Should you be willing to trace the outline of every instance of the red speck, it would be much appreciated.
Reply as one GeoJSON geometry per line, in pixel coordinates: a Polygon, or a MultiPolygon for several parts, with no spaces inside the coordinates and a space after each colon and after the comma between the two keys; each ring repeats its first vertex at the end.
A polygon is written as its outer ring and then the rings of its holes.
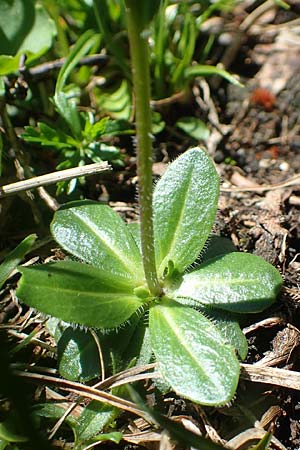
{"type": "Polygon", "coordinates": [[[258,105],[263,107],[265,111],[271,111],[273,108],[276,102],[276,98],[271,92],[266,89],[262,88],[256,88],[252,93],[250,98],[250,102],[255,105],[258,105]]]}
{"type": "Polygon", "coordinates": [[[268,151],[270,154],[272,159],[278,159],[278,158],[280,154],[280,150],[278,146],[274,145],[272,145],[268,150],[268,151]]]}

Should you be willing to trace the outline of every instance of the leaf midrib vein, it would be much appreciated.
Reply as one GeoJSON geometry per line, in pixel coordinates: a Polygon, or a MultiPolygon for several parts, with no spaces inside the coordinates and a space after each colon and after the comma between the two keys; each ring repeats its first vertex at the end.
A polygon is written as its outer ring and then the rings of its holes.
{"type": "MultiPolygon", "coordinates": [[[[186,351],[190,356],[193,361],[195,361],[196,365],[204,375],[204,378],[211,382],[210,378],[206,373],[204,369],[199,363],[192,352],[188,348],[192,346],[186,345],[188,346],[184,345],[185,344],[189,344],[186,339],[182,339],[182,335],[181,335],[177,332],[177,328],[179,330],[176,323],[169,314],[164,315],[166,321],[170,324],[170,328],[180,342],[183,342],[183,347],[187,350],[186,351]]],[[[213,382],[217,389],[219,386],[217,383],[216,386],[213,382]]]]}
{"type": "Polygon", "coordinates": [[[132,266],[132,261],[128,260],[128,258],[124,255],[123,251],[122,253],[118,247],[117,250],[114,246],[110,246],[106,243],[105,239],[103,239],[101,235],[98,234],[99,229],[94,227],[92,221],[88,218],[83,219],[80,215],[74,213],[78,219],[92,231],[98,237],[100,241],[105,247],[111,255],[120,261],[123,268],[124,267],[125,268],[125,272],[130,272],[133,276],[135,279],[135,272],[133,268],[131,268],[132,266]]]}
{"type": "MultiPolygon", "coordinates": [[[[183,220],[184,215],[186,210],[186,206],[188,202],[188,196],[184,194],[186,194],[186,193],[189,189],[192,182],[192,176],[189,176],[186,185],[185,184],[186,188],[183,191],[182,195],[184,195],[184,201],[183,206],[181,209],[180,213],[174,233],[172,233],[172,240],[170,240],[167,251],[166,250],[165,255],[162,261],[164,261],[165,257],[168,255],[170,255],[174,248],[176,244],[178,237],[178,231],[183,220]]],[[[193,170],[193,168],[192,167],[188,174],[192,174],[193,170]]]]}

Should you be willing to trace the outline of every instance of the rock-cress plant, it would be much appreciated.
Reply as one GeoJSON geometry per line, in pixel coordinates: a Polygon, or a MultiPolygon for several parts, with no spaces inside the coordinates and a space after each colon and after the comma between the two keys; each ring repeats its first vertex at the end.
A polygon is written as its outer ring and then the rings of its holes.
{"type": "Polygon", "coordinates": [[[210,237],[216,214],[219,194],[219,177],[212,161],[202,148],[189,149],[171,164],[156,185],[152,197],[151,148],[151,130],[150,91],[147,33],[143,33],[154,12],[142,14],[140,10],[152,3],[126,0],[127,18],[135,94],[136,120],[138,147],[137,155],[139,183],[140,227],[128,225],[108,206],[90,201],[71,202],[61,207],[55,214],[51,226],[53,236],[66,252],[76,258],[47,264],[20,268],[22,275],[17,292],[18,297],[28,305],[66,322],[99,329],[114,329],[126,324],[136,323],[136,315],[149,326],[152,350],[161,376],[177,394],[204,405],[220,405],[229,401],[235,393],[239,376],[239,363],[237,352],[242,360],[247,354],[247,344],[238,324],[238,315],[260,312],[274,302],[282,283],[281,276],[275,268],[258,256],[237,252],[221,238],[210,237]]]}

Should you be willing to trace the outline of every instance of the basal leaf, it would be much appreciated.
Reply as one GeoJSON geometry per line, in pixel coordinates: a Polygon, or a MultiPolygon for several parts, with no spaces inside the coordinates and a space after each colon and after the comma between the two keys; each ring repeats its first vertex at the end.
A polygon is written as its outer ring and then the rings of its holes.
{"type": "Polygon", "coordinates": [[[136,244],[130,232],[118,214],[106,205],[102,205],[98,203],[89,201],[79,201],[66,204],[56,212],[51,227],[52,233],[57,242],[67,251],[80,259],[97,267],[116,279],[119,278],[136,285],[143,283],[143,274],[142,269],[141,256],[136,244]]]}
{"type": "Polygon", "coordinates": [[[113,406],[106,404],[100,403],[97,401],[91,401],[84,409],[78,420],[78,425],[76,430],[77,438],[76,440],[78,445],[81,442],[85,442],[86,445],[86,440],[91,438],[97,434],[103,431],[104,427],[109,427],[113,422],[120,414],[120,410],[113,406]]]}
{"type": "Polygon", "coordinates": [[[239,374],[239,364],[232,347],[226,344],[224,338],[211,322],[199,312],[168,299],[164,299],[150,309],[149,325],[153,350],[159,365],[160,372],[176,393],[201,404],[210,405],[220,405],[229,401],[233,396],[237,386],[239,374]]]}
{"type": "Polygon", "coordinates": [[[75,329],[69,326],[63,333],[57,344],[58,366],[60,375],[68,380],[86,382],[100,375],[99,352],[94,338],[91,333],[84,331],[86,330],[75,329]]]}
{"type": "Polygon", "coordinates": [[[149,327],[145,325],[145,318],[141,318],[135,328],[130,341],[127,347],[122,356],[123,363],[127,363],[127,366],[134,361],[136,366],[144,365],[149,364],[153,355],[151,344],[149,331],[149,327]]]}
{"type": "Polygon", "coordinates": [[[113,279],[104,276],[97,268],[72,261],[53,263],[27,268],[19,268],[22,275],[17,292],[18,297],[26,304],[37,309],[43,313],[56,317],[64,321],[91,327],[102,328],[115,328],[127,320],[141,305],[141,301],[131,293],[127,285],[117,278],[113,279]]]}
{"type": "Polygon", "coordinates": [[[235,314],[220,310],[216,310],[209,307],[201,308],[201,312],[205,313],[205,316],[210,319],[217,328],[224,338],[227,343],[231,345],[237,350],[239,356],[243,361],[246,357],[248,352],[248,345],[247,340],[240,327],[239,323],[235,314]]]}
{"type": "Polygon", "coordinates": [[[174,298],[185,298],[194,300],[194,306],[204,304],[216,308],[239,313],[251,313],[261,311],[270,305],[274,302],[282,284],[282,280],[278,271],[271,265],[258,256],[246,253],[232,252],[209,260],[200,265],[198,269],[184,275],[181,283],[179,287],[169,294],[174,298]]]}
{"type": "MultiPolygon", "coordinates": [[[[136,329],[141,319],[139,314],[133,314],[128,321],[119,328],[108,330],[104,333],[100,329],[97,335],[98,341],[102,350],[103,360],[105,369],[110,371],[113,374],[126,369],[133,358],[132,353],[127,358],[128,349],[131,350],[132,342],[133,341],[136,329]]],[[[138,342],[135,342],[135,348],[138,349],[138,342]]],[[[135,352],[134,356],[136,356],[135,352]]]]}
{"type": "Polygon", "coordinates": [[[176,270],[182,272],[196,260],[208,237],[215,219],[219,190],[219,178],[213,163],[205,151],[199,148],[194,148],[187,151],[171,164],[156,186],[154,193],[154,225],[158,272],[161,277],[171,260],[176,270]]]}
{"type": "Polygon", "coordinates": [[[211,235],[206,243],[202,253],[201,254],[201,259],[203,262],[216,257],[219,256],[229,253],[234,252],[238,251],[237,250],[233,243],[230,239],[221,236],[215,235],[211,235]]]}

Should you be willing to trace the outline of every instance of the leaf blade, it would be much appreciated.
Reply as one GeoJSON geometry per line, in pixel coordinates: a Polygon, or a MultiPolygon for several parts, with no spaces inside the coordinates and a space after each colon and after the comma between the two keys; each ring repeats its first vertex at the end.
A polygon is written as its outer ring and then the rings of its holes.
{"type": "Polygon", "coordinates": [[[43,313],[56,317],[64,321],[89,327],[104,328],[115,328],[127,320],[143,303],[132,294],[127,285],[121,281],[104,278],[102,273],[94,267],[71,261],[64,261],[27,268],[19,268],[22,275],[17,292],[18,297],[29,306],[37,309],[43,313]]]}
{"type": "Polygon", "coordinates": [[[277,269],[256,255],[236,252],[232,252],[209,260],[203,263],[198,269],[184,275],[182,282],[179,287],[169,294],[174,298],[183,298],[194,299],[193,307],[202,304],[232,312],[243,313],[250,313],[259,312],[272,304],[275,300],[281,287],[282,281],[281,277],[277,269]]]}
{"type": "Polygon", "coordinates": [[[59,209],[55,214],[54,218],[51,225],[51,231],[56,241],[67,251],[87,263],[94,265],[102,271],[108,273],[115,278],[119,277],[131,284],[140,285],[143,281],[143,275],[141,257],[140,253],[130,232],[120,217],[109,207],[95,202],[85,201],[80,202],[72,202],[59,209]]]}
{"type": "Polygon", "coordinates": [[[219,178],[213,163],[203,149],[195,148],[186,152],[171,164],[156,186],[153,199],[154,205],[154,227],[156,247],[158,273],[162,275],[169,261],[173,261],[175,269],[181,273],[196,260],[208,237],[215,219],[219,190],[219,178]]]}
{"type": "Polygon", "coordinates": [[[159,369],[163,376],[177,393],[198,403],[209,405],[220,405],[229,401],[233,396],[237,385],[239,373],[239,364],[232,347],[226,344],[222,336],[210,321],[198,312],[172,301],[164,299],[161,303],[154,306],[150,310],[149,324],[153,350],[159,364],[159,369]]]}
{"type": "Polygon", "coordinates": [[[0,289],[4,283],[9,277],[13,271],[21,261],[24,257],[31,249],[33,245],[37,238],[37,234],[31,234],[26,237],[19,245],[8,254],[0,266],[0,289]]]}

